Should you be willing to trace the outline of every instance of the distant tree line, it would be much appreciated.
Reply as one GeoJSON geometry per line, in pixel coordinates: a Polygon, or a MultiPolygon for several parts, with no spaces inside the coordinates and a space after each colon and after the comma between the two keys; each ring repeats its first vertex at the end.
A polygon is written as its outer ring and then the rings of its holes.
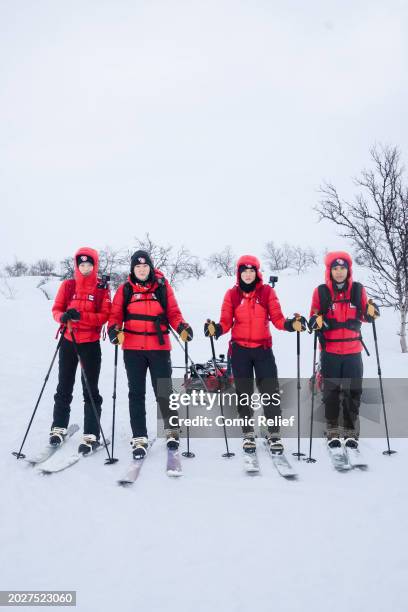
{"type": "MultiPolygon", "coordinates": [[[[206,275],[209,269],[219,277],[224,276],[235,276],[235,265],[237,257],[233,252],[231,246],[227,246],[221,251],[212,253],[209,257],[202,260],[183,246],[178,249],[171,245],[161,245],[155,242],[148,232],[143,238],[135,238],[134,246],[128,249],[114,249],[110,246],[106,246],[99,250],[99,275],[108,275],[114,289],[127,278],[132,254],[135,250],[142,249],[149,252],[156,267],[162,271],[173,286],[178,286],[184,281],[192,278],[199,279],[206,275]]],[[[305,249],[299,246],[293,246],[286,243],[281,246],[276,246],[273,242],[269,242],[265,245],[264,266],[272,271],[292,270],[299,274],[317,263],[316,253],[310,248],[305,249]]],[[[48,259],[40,259],[32,264],[27,263],[17,258],[11,263],[4,267],[3,276],[10,277],[28,276],[53,277],[62,279],[72,278],[74,273],[74,261],[72,256],[67,256],[58,263],[48,259]]]]}

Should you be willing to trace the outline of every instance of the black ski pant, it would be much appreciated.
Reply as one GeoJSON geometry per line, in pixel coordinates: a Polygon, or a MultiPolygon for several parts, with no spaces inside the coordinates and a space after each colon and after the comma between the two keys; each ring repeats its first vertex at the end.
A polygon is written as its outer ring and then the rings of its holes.
{"type": "MultiPolygon", "coordinates": [[[[267,394],[269,397],[263,406],[264,414],[267,419],[274,419],[281,415],[281,407],[272,396],[279,393],[279,386],[277,368],[273,352],[271,348],[265,349],[263,347],[247,348],[233,342],[232,344],[231,363],[236,392],[238,397],[238,412],[241,419],[249,419],[253,417],[254,411],[250,404],[251,397],[254,391],[254,372],[258,391],[263,394],[267,394]]],[[[268,432],[279,434],[280,429],[279,425],[268,426],[268,432]]],[[[242,430],[244,434],[253,431],[254,428],[248,425],[243,425],[242,430]]]]}
{"type": "Polygon", "coordinates": [[[339,426],[340,408],[342,404],[343,424],[345,436],[359,436],[359,410],[362,392],[363,364],[361,353],[347,354],[343,355],[321,351],[321,369],[323,380],[323,400],[325,408],[325,415],[328,427],[335,428],[339,426]]]}
{"type": "Polygon", "coordinates": [[[128,380],[130,421],[133,437],[147,436],[145,399],[146,393],[146,382],[147,370],[149,370],[152,384],[164,423],[165,429],[178,429],[178,412],[169,408],[169,397],[172,392],[172,368],[169,350],[123,350],[124,356],[124,361],[128,380]],[[171,426],[169,422],[170,417],[173,417],[171,426]]]}
{"type": "MultiPolygon", "coordinates": [[[[78,363],[78,358],[72,342],[64,338],[61,344],[59,352],[59,369],[57,390],[54,396],[53,427],[68,427],[70,415],[70,408],[73,397],[73,391],[78,363]]],[[[101,366],[101,354],[100,341],[95,342],[77,343],[78,348],[99,418],[101,414],[102,397],[99,393],[98,384],[101,366]]],[[[100,434],[100,427],[93,410],[90,398],[81,372],[84,403],[84,434],[94,434],[98,439],[100,434]]]]}

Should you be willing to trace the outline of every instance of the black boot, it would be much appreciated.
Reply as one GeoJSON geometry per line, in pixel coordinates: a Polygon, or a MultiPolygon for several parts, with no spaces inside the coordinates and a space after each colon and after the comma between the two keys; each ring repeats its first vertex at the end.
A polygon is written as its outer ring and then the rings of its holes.
{"type": "Polygon", "coordinates": [[[83,442],[79,445],[78,449],[78,453],[83,455],[87,455],[91,453],[100,446],[99,441],[94,434],[84,434],[83,438],[83,442]]]}
{"type": "Polygon", "coordinates": [[[49,444],[54,447],[58,446],[62,444],[66,436],[67,432],[67,428],[56,427],[52,427],[49,437],[49,444]]]}
{"type": "Polygon", "coordinates": [[[166,431],[165,429],[167,449],[175,451],[178,450],[180,441],[179,438],[179,433],[177,429],[167,429],[166,431]]]}
{"type": "Polygon", "coordinates": [[[131,442],[133,458],[137,460],[143,459],[146,456],[148,448],[148,438],[144,436],[136,437],[132,438],[131,442]]]}

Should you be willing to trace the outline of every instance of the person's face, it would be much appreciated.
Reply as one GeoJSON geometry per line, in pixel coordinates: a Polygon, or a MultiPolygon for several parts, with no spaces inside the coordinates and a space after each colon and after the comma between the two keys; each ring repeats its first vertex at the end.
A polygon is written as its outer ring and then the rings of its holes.
{"type": "Polygon", "coordinates": [[[345,281],[347,277],[348,273],[348,269],[344,266],[339,265],[334,267],[331,270],[332,277],[336,283],[341,283],[345,281]]]}
{"type": "Polygon", "coordinates": [[[78,268],[82,275],[84,276],[88,276],[92,273],[94,266],[89,262],[83,262],[79,264],[78,268]]]}
{"type": "Polygon", "coordinates": [[[147,264],[138,264],[134,266],[134,274],[136,278],[142,281],[145,281],[148,277],[150,273],[150,266],[147,264]]]}
{"type": "Polygon", "coordinates": [[[250,284],[251,283],[255,280],[256,276],[256,270],[252,269],[245,269],[241,274],[241,278],[246,284],[250,284]]]}

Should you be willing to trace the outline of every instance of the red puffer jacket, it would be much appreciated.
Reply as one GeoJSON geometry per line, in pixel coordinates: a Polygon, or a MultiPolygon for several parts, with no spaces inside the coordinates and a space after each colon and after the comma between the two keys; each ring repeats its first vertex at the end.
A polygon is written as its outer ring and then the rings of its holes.
{"type": "MultiPolygon", "coordinates": [[[[346,300],[345,302],[333,303],[333,306],[324,317],[329,321],[333,319],[338,322],[343,323],[350,319],[364,320],[363,316],[358,316],[357,309],[350,301],[351,292],[351,288],[353,281],[352,260],[350,256],[347,252],[338,251],[327,253],[324,262],[326,267],[325,272],[325,284],[329,289],[332,300],[346,300]],[[337,259],[343,259],[348,262],[349,270],[347,280],[347,286],[345,291],[339,292],[334,291],[331,275],[331,263],[337,259]]],[[[324,331],[325,349],[328,352],[342,355],[358,353],[362,351],[363,347],[361,341],[357,339],[360,335],[360,332],[345,328],[324,331]],[[331,343],[330,340],[336,340],[331,343]]],[[[314,288],[310,316],[321,312],[321,306],[319,296],[318,288],[314,288]]],[[[367,295],[363,286],[361,297],[361,312],[365,313],[367,305],[367,295]]]]}
{"type": "MultiPolygon", "coordinates": [[[[124,323],[124,341],[122,345],[122,349],[139,350],[172,350],[166,322],[160,322],[163,344],[160,344],[159,336],[154,322],[150,320],[130,319],[124,321],[123,307],[124,303],[124,284],[120,285],[114,297],[108,327],[115,326],[121,328],[124,323]]],[[[153,284],[145,286],[133,283],[129,275],[127,282],[131,285],[133,294],[127,308],[127,315],[157,316],[164,315],[171,327],[176,330],[184,320],[176,300],[173,290],[168,281],[164,279],[164,284],[167,296],[167,306],[166,313],[153,292],[158,288],[157,280],[153,284]]],[[[156,279],[163,279],[163,274],[158,270],[154,271],[156,279]]]]}
{"type": "MultiPolygon", "coordinates": [[[[80,312],[81,316],[80,321],[71,323],[75,338],[78,343],[93,342],[99,341],[102,327],[108,319],[111,305],[110,293],[109,289],[97,289],[98,280],[97,276],[99,260],[97,250],[85,247],[78,250],[74,257],[74,270],[75,288],[71,280],[66,280],[62,282],[55,299],[52,310],[53,317],[60,324],[61,315],[68,309],[73,308],[80,312]],[[93,258],[95,264],[92,273],[86,277],[82,275],[77,266],[76,259],[79,254],[86,254],[93,258]]],[[[71,341],[70,331],[66,330],[65,338],[71,341]]]]}
{"type": "Polygon", "coordinates": [[[248,255],[240,257],[237,263],[237,284],[225,294],[222,306],[220,322],[224,335],[232,328],[231,341],[248,348],[253,348],[261,346],[268,348],[272,346],[272,338],[269,326],[270,320],[277,329],[283,330],[285,321],[277,295],[273,288],[268,285],[264,285],[262,275],[260,271],[260,262],[256,257],[248,255]],[[255,291],[244,293],[239,287],[240,276],[239,267],[245,264],[249,264],[255,267],[260,280],[255,291]],[[235,308],[237,294],[240,302],[235,308]],[[261,304],[261,294],[263,298],[261,304]]]}

